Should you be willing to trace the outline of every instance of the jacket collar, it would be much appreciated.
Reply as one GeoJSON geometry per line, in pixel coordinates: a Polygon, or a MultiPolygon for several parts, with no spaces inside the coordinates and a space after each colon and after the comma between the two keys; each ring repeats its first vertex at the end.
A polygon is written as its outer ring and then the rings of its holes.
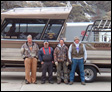
{"type": "Polygon", "coordinates": [[[63,46],[60,45],[60,44],[56,45],[59,47],[64,47],[65,45],[64,43],[63,46]]]}
{"type": "MultiPolygon", "coordinates": [[[[26,45],[28,46],[28,41],[26,41],[26,45]]],[[[32,40],[32,45],[33,47],[34,43],[32,40]]]]}
{"type": "Polygon", "coordinates": [[[81,42],[80,40],[78,44],[77,44],[74,42],[75,45],[77,45],[81,43],[81,42]]]}

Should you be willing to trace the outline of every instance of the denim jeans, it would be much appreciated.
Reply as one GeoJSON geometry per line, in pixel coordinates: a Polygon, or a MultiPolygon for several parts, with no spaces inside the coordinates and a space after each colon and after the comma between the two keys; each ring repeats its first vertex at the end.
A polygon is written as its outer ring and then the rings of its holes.
{"type": "Polygon", "coordinates": [[[70,81],[74,82],[72,81],[74,81],[75,72],[77,65],[78,65],[80,73],[81,82],[84,82],[85,81],[85,77],[84,74],[85,76],[84,71],[84,62],[83,64],[84,59],[83,58],[81,59],[72,59],[72,62],[70,76],[70,81]]]}

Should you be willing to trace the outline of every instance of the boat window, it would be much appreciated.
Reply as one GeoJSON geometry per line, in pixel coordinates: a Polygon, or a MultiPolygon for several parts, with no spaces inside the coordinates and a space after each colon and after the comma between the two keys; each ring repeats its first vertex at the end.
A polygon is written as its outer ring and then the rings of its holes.
{"type": "Polygon", "coordinates": [[[42,40],[48,39],[49,40],[56,40],[59,34],[64,23],[64,20],[62,19],[58,20],[60,19],[51,19],[49,22],[44,34],[42,38],[42,40]]]}
{"type": "Polygon", "coordinates": [[[26,39],[29,34],[32,35],[33,39],[38,40],[39,40],[41,35],[48,20],[46,19],[6,19],[3,21],[5,21],[3,25],[2,26],[2,30],[1,34],[2,38],[7,39],[26,39]]]}

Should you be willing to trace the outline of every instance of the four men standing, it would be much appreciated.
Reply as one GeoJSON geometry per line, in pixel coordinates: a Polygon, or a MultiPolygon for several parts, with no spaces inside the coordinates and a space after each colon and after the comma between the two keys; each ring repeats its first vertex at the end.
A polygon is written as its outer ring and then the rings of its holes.
{"type": "Polygon", "coordinates": [[[53,84],[52,75],[53,69],[53,65],[54,61],[57,68],[57,84],[60,84],[61,82],[61,69],[63,69],[64,79],[64,83],[67,84],[68,84],[68,69],[69,61],[72,63],[71,66],[70,78],[70,82],[69,84],[72,85],[74,80],[75,71],[77,66],[79,67],[80,72],[81,84],[84,85],[85,85],[84,70],[84,62],[85,62],[87,58],[87,54],[85,46],[81,43],[79,38],[77,37],[75,37],[74,41],[70,46],[68,51],[68,47],[64,44],[64,40],[62,39],[59,40],[59,43],[53,53],[53,48],[51,47],[49,47],[49,43],[46,39],[46,41],[44,41],[44,47],[42,47],[39,51],[38,45],[36,43],[32,42],[32,36],[30,35],[28,35],[26,43],[22,45],[21,50],[22,55],[24,59],[25,69],[25,82],[26,84],[33,83],[37,84],[36,79],[37,61],[39,55],[40,62],[41,60],[42,69],[42,73],[41,84],[44,84],[46,80],[46,73],[48,70],[49,79],[49,83],[53,84]],[[30,70],[31,72],[31,77],[30,74],[30,70]]]}

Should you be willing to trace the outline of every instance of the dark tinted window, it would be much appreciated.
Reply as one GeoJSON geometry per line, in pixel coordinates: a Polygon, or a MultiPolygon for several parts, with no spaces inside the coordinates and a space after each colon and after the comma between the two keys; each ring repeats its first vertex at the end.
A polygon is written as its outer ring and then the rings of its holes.
{"type": "Polygon", "coordinates": [[[58,20],[53,19],[51,20],[50,21],[48,25],[46,31],[45,29],[45,33],[42,38],[43,40],[46,39],[53,40],[57,39],[58,36],[60,32],[64,22],[64,20],[60,20],[62,19],[58,20]]]}
{"type": "Polygon", "coordinates": [[[6,19],[6,24],[7,24],[4,28],[2,32],[3,39],[4,38],[15,39],[13,38],[18,39],[26,39],[27,37],[27,35],[31,34],[33,38],[33,39],[38,40],[40,39],[41,33],[42,33],[45,26],[48,20],[46,19],[6,19]]]}
{"type": "Polygon", "coordinates": [[[50,40],[56,40],[60,32],[65,21],[64,19],[5,19],[2,25],[1,32],[2,38],[7,39],[26,39],[29,34],[32,35],[33,39],[36,40],[45,40],[43,39],[50,40]]]}

